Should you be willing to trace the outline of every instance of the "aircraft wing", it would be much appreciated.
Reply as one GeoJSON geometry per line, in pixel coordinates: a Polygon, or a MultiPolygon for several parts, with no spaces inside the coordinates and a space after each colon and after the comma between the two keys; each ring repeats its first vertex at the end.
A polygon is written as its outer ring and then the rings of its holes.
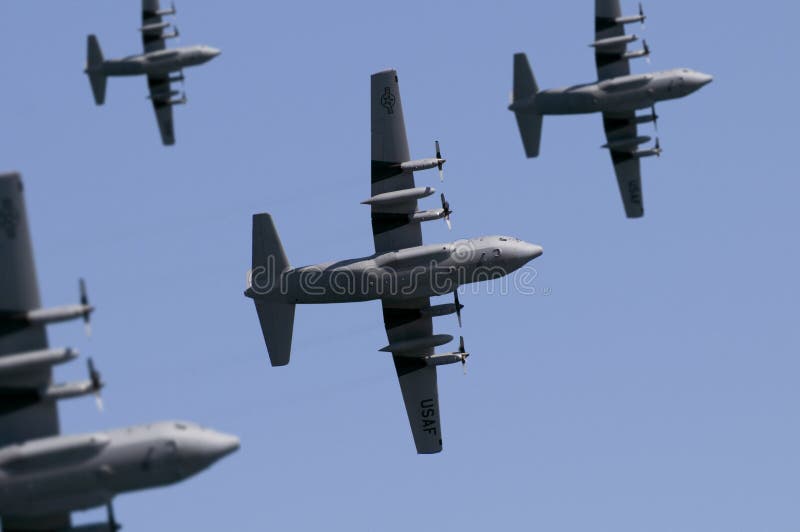
{"type": "MultiPolygon", "coordinates": [[[[392,353],[417,452],[421,454],[439,453],[442,449],[442,441],[439,408],[436,366],[427,366],[421,357],[433,354],[433,348],[428,348],[412,355],[404,352],[402,357],[392,353]]],[[[386,299],[382,301],[385,327],[390,344],[432,335],[433,330],[432,319],[430,315],[423,314],[422,309],[430,307],[429,297],[399,301],[386,299]]]]}
{"type": "Polygon", "coordinates": [[[177,93],[171,89],[169,76],[165,75],[161,76],[149,75],[147,77],[150,96],[155,112],[163,144],[166,145],[172,145],[175,143],[173,114],[172,106],[176,101],[172,99],[177,93]]]}
{"type": "MultiPolygon", "coordinates": [[[[609,147],[610,153],[627,217],[632,218],[642,217],[644,213],[641,183],[641,171],[640,158],[633,156],[631,152],[636,147],[629,145],[630,149],[609,147]]],[[[637,138],[637,128],[635,112],[631,111],[626,113],[603,113],[604,128],[609,145],[613,143],[637,138]]]]}
{"type": "MultiPolygon", "coordinates": [[[[626,42],[611,46],[595,47],[595,56],[599,82],[607,79],[630,74],[629,60],[625,56],[627,46],[626,42]]],[[[615,21],[621,17],[620,0],[595,0],[595,41],[611,38],[625,36],[625,26],[615,21]]]]}
{"type": "MultiPolygon", "coordinates": [[[[395,70],[388,70],[371,75],[371,190],[372,196],[384,193],[407,189],[415,187],[413,172],[400,170],[399,164],[410,160],[409,150],[399,90],[397,74],[395,70]]],[[[390,205],[373,205],[371,214],[375,248],[376,253],[418,246],[423,244],[420,223],[409,223],[409,214],[417,211],[417,201],[415,199],[390,205]]]]}
{"type": "Polygon", "coordinates": [[[72,525],[69,513],[58,513],[44,516],[6,517],[2,517],[2,528],[3,532],[54,532],[70,530],[72,525]]]}
{"type": "Polygon", "coordinates": [[[159,0],[142,0],[142,30],[143,47],[145,53],[162,50],[166,48],[165,40],[167,37],[163,32],[166,27],[163,22],[162,11],[159,0]]]}
{"type": "MultiPolygon", "coordinates": [[[[46,332],[43,324],[30,324],[15,317],[25,312],[40,308],[40,300],[21,178],[17,173],[0,174],[0,358],[19,353],[41,350],[49,347],[46,332]]],[[[48,367],[11,374],[0,374],[0,447],[30,439],[59,434],[59,420],[55,403],[51,401],[41,402],[37,400],[39,391],[51,384],[52,370],[48,367]],[[23,408],[16,408],[21,405],[30,405],[23,408]]]]}

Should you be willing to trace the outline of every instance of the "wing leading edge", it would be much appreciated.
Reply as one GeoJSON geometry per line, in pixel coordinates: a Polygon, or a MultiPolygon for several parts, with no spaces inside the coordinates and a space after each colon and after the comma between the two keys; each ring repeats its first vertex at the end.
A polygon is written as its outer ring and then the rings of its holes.
{"type": "MultiPolygon", "coordinates": [[[[22,183],[19,173],[0,174],[0,357],[45,349],[49,346],[44,324],[20,324],[12,322],[10,317],[28,311],[40,308],[40,300],[22,183]]],[[[25,408],[11,409],[11,402],[22,400],[23,395],[35,394],[52,383],[52,371],[48,366],[0,377],[0,409],[9,411],[0,416],[0,447],[10,444],[59,433],[59,420],[55,403],[49,401],[39,402],[25,408]]]]}
{"type": "MultiPolygon", "coordinates": [[[[419,454],[432,454],[442,451],[442,441],[436,367],[427,365],[422,357],[433,355],[433,348],[428,348],[412,353],[393,353],[393,359],[416,448],[419,454]]],[[[382,300],[385,327],[390,344],[431,336],[433,332],[432,317],[428,314],[424,314],[423,310],[430,307],[429,297],[402,301],[382,300]]]]}
{"type": "MultiPolygon", "coordinates": [[[[400,164],[410,160],[410,157],[396,70],[388,70],[371,75],[371,196],[415,187],[413,172],[409,170],[401,170],[400,164]]],[[[406,201],[389,205],[372,205],[371,212],[373,233],[376,253],[418,246],[422,244],[421,224],[410,222],[410,217],[417,209],[417,199],[411,199],[406,201]]]]}
{"type": "Polygon", "coordinates": [[[640,158],[634,153],[640,140],[637,135],[636,113],[632,111],[627,113],[603,113],[603,121],[609,150],[617,179],[619,188],[627,217],[632,218],[642,217],[644,213],[641,180],[641,167],[640,158]]]}

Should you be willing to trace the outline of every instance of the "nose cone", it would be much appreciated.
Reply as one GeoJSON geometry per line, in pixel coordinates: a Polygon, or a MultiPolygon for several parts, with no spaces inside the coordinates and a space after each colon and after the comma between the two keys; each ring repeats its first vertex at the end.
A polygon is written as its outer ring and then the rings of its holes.
{"type": "Polygon", "coordinates": [[[194,473],[206,468],[226,456],[236,451],[240,445],[239,439],[235,436],[206,429],[200,429],[179,442],[178,447],[182,454],[183,461],[194,473]]]}
{"type": "Polygon", "coordinates": [[[208,47],[208,52],[209,54],[212,58],[217,56],[221,54],[221,50],[212,47],[208,47]]]}
{"type": "Polygon", "coordinates": [[[709,75],[710,74],[699,73],[700,81],[703,86],[706,85],[712,81],[713,81],[713,76],[709,75]]]}
{"type": "Polygon", "coordinates": [[[207,451],[212,461],[216,461],[234,452],[240,448],[240,441],[238,437],[231,435],[215,432],[210,434],[207,443],[207,451]]]}
{"type": "Polygon", "coordinates": [[[524,261],[526,263],[542,255],[543,251],[542,247],[538,245],[532,244],[526,242],[522,242],[521,247],[520,254],[524,261]]]}

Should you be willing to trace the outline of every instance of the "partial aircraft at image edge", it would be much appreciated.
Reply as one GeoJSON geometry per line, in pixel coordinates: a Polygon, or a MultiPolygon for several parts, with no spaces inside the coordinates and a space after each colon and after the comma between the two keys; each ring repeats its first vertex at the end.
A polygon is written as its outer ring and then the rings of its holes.
{"type": "Polygon", "coordinates": [[[290,266],[271,216],[265,213],[253,216],[252,268],[245,296],[253,299],[271,363],[275,367],[289,364],[296,304],[305,304],[381,300],[388,344],[379,351],[391,353],[398,378],[417,452],[423,454],[441,452],[442,444],[436,366],[457,363],[464,365],[468,356],[462,336],[458,351],[436,354],[433,349],[453,341],[451,334],[433,334],[433,317],[456,314],[461,325],[461,304],[456,293],[459,285],[498,278],[511,273],[542,254],[542,247],[509,236],[489,236],[441,244],[423,245],[421,222],[443,219],[449,223],[450,205],[441,194],[442,208],[418,211],[418,200],[435,194],[433,187],[415,187],[414,170],[441,168],[444,162],[436,142],[436,157],[411,161],[396,71],[388,70],[371,75],[371,197],[361,203],[370,205],[375,252],[370,256],[295,268],[290,266]],[[431,305],[431,296],[452,295],[455,302],[431,305]]]}
{"type": "Polygon", "coordinates": [[[657,124],[655,102],[679,98],[691,94],[712,81],[712,76],[684,68],[644,74],[630,75],[629,59],[649,57],[650,49],[645,41],[641,50],[627,52],[627,44],[638,40],[637,35],[625,35],[625,25],[644,21],[646,17],[640,3],[638,15],[622,16],[619,0],[595,0],[595,41],[589,45],[594,48],[598,78],[597,82],[554,89],[540,90],[524,53],[515,53],[513,87],[510,110],[514,111],[526,156],[530,158],[538,157],[541,137],[543,115],[602,113],[607,143],[601,147],[609,149],[627,218],[638,218],[644,214],[641,180],[640,158],[660,155],[662,151],[658,138],[652,148],[640,149],[640,145],[650,141],[652,137],[639,135],[637,125],[647,123],[657,124]],[[635,114],[638,109],[650,109],[650,113],[642,115],[635,114]]]}
{"type": "Polygon", "coordinates": [[[185,92],[174,90],[171,84],[184,81],[183,68],[203,64],[220,54],[220,50],[204,45],[188,46],[171,49],[166,49],[166,40],[178,37],[179,33],[176,27],[170,32],[165,32],[171,25],[162,18],[176,13],[174,3],[170,9],[162,9],[158,0],[142,0],[142,25],[140,29],[145,53],[117,59],[104,59],[99,43],[95,35],[89,35],[87,43],[87,62],[85,70],[89,78],[96,105],[102,105],[105,100],[107,78],[111,76],[127,76],[146,75],[149,89],[149,97],[154,108],[163,144],[172,146],[175,142],[172,106],[187,103],[185,92]]]}
{"type": "Polygon", "coordinates": [[[3,532],[113,532],[119,529],[111,504],[116,494],[171,484],[196,474],[239,447],[238,438],[199,427],[192,423],[170,421],[79,435],[61,435],[57,404],[59,400],[95,394],[100,408],[99,393],[104,385],[92,361],[88,359],[89,378],[84,381],[53,385],[53,367],[77,359],[78,351],[71,348],[49,348],[46,329],[47,324],[80,319],[88,326],[93,307],[89,304],[84,282],[80,282],[81,300],[79,304],[50,308],[41,308],[32,247],[21,178],[17,173],[0,174],[0,518],[3,532]],[[71,512],[101,506],[107,507],[107,521],[73,527],[71,512]]]}

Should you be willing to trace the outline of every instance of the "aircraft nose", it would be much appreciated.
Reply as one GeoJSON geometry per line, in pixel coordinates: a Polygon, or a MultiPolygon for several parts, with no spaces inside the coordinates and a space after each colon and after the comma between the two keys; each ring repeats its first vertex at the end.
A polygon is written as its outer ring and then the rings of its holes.
{"type": "Polygon", "coordinates": [[[704,86],[708,84],[712,81],[713,81],[713,76],[706,74],[702,73],[698,73],[697,76],[698,82],[700,87],[704,86]]]}
{"type": "Polygon", "coordinates": [[[535,259],[543,254],[543,249],[541,246],[524,242],[522,246],[521,253],[526,263],[531,260],[535,259]]]}
{"type": "Polygon", "coordinates": [[[222,50],[211,47],[209,47],[209,51],[213,58],[221,54],[221,51],[222,50]]]}
{"type": "Polygon", "coordinates": [[[214,433],[209,439],[207,444],[209,453],[212,455],[214,460],[218,460],[234,452],[240,448],[240,441],[238,437],[231,435],[220,433],[214,433]]]}

